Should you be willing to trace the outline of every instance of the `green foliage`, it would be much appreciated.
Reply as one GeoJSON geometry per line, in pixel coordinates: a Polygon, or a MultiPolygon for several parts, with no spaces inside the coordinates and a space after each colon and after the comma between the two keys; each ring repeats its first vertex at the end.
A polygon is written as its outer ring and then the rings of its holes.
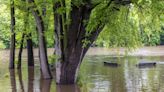
{"type": "MultiPolygon", "coordinates": [[[[98,46],[113,47],[128,47],[128,48],[132,47],[136,47],[141,45],[142,42],[144,46],[145,45],[156,45],[160,44],[160,34],[163,34],[161,28],[164,22],[161,17],[164,15],[160,12],[164,10],[163,8],[164,2],[164,1],[144,0],[135,0],[135,2],[134,2],[127,7],[120,7],[118,12],[114,13],[111,16],[113,17],[108,17],[109,20],[111,20],[110,22],[106,24],[106,25],[103,32],[100,35],[96,43],[98,46]]],[[[104,11],[103,15],[105,13],[104,11]]]]}
{"type": "Polygon", "coordinates": [[[56,55],[52,55],[48,57],[49,61],[47,62],[50,64],[54,64],[56,61],[57,56],[56,55]]]}
{"type": "Polygon", "coordinates": [[[10,14],[8,8],[7,4],[8,5],[7,1],[8,3],[8,0],[4,1],[2,1],[0,0],[1,9],[0,10],[0,21],[1,19],[0,24],[0,48],[9,48],[9,44],[10,40],[9,38],[10,34],[10,14]]]}

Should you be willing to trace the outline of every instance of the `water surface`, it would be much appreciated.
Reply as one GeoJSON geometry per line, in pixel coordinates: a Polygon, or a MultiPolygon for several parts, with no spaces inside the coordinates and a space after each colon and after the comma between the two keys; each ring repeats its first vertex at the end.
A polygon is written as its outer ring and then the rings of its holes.
{"type": "MultiPolygon", "coordinates": [[[[132,56],[117,56],[116,53],[117,50],[113,49],[114,50],[108,49],[104,49],[99,48],[95,49],[92,48],[85,58],[81,68],[78,80],[79,80],[78,85],[68,85],[70,86],[62,85],[56,85],[54,79],[50,80],[43,80],[41,75],[40,73],[39,62],[36,54],[35,63],[35,68],[27,68],[27,64],[26,59],[24,54],[24,59],[22,69],[21,71],[9,71],[8,68],[8,64],[7,60],[3,59],[4,60],[1,59],[0,66],[0,92],[164,92],[164,64],[160,62],[164,62],[164,58],[162,52],[163,46],[159,49],[158,47],[156,51],[162,51],[157,53],[153,48],[153,50],[148,48],[141,50],[137,50],[140,52],[133,52],[132,56]],[[153,67],[146,67],[140,68],[136,67],[136,64],[141,61],[152,62],[159,62],[161,63],[153,67]],[[116,62],[121,65],[118,67],[114,67],[106,66],[102,63],[106,61],[111,62],[116,62]],[[114,54],[112,54],[112,50],[114,54]]],[[[6,58],[7,58],[8,51],[4,50],[0,52],[2,53],[1,58],[6,58]]],[[[55,76],[54,72],[53,73],[55,76]]]]}

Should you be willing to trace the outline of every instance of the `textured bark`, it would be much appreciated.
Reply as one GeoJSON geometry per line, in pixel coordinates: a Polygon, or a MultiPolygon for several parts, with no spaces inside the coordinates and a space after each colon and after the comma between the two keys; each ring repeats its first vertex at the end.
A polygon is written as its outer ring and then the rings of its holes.
{"type": "MultiPolygon", "coordinates": [[[[66,38],[67,39],[66,48],[64,48],[64,43],[63,39],[60,38],[60,36],[64,36],[62,26],[62,16],[56,13],[54,14],[55,20],[55,30],[56,44],[55,46],[56,54],[59,58],[56,60],[58,61],[56,64],[56,83],[59,84],[72,84],[76,83],[77,74],[80,67],[81,62],[84,56],[90,45],[86,46],[88,47],[83,48],[83,44],[82,41],[85,37],[85,31],[86,33],[85,26],[83,23],[83,19],[84,20],[90,19],[89,18],[91,11],[90,7],[86,6],[80,7],[73,6],[72,8],[71,15],[71,23],[66,29],[67,33],[66,38]]],[[[60,8],[60,4],[56,4],[54,7],[54,12],[59,6],[60,8]]],[[[94,36],[90,38],[90,40],[96,40],[93,38],[97,38],[94,36]]],[[[90,41],[92,42],[94,41],[90,41]]]]}
{"type": "Polygon", "coordinates": [[[17,69],[21,69],[22,56],[23,48],[23,46],[25,34],[23,32],[22,36],[20,46],[18,57],[18,62],[17,69]]]}
{"type": "MultiPolygon", "coordinates": [[[[87,31],[86,30],[86,24],[84,24],[84,21],[89,19],[91,12],[91,11],[96,5],[93,6],[90,2],[90,0],[88,2],[88,4],[82,5],[79,7],[76,6],[72,4],[72,9],[70,13],[70,15],[71,23],[68,25],[66,25],[66,32],[63,32],[63,28],[62,26],[63,24],[62,17],[63,16],[55,12],[57,8],[58,9],[61,6],[60,3],[55,3],[54,6],[54,12],[55,24],[54,22],[55,28],[55,35],[56,39],[55,48],[56,55],[58,56],[56,66],[56,83],[59,84],[72,84],[76,83],[77,76],[79,68],[86,53],[91,45],[96,39],[102,30],[104,26],[105,25],[97,26],[96,30],[92,30],[89,37],[86,37],[85,35],[87,31]],[[87,47],[83,47],[83,42],[81,42],[85,39],[86,39],[90,41],[90,43],[85,46],[87,47]],[[63,40],[67,39],[66,44],[63,40]],[[66,36],[62,33],[67,33],[66,36]],[[65,38],[60,38],[62,37],[67,37],[65,38]]],[[[109,6],[110,5],[113,0],[112,0],[109,2],[109,6]]]]}
{"type": "Polygon", "coordinates": [[[14,33],[15,25],[15,13],[14,4],[14,0],[10,0],[10,5],[11,9],[10,7],[11,11],[10,9],[11,13],[10,12],[11,16],[11,38],[10,42],[11,40],[10,45],[10,58],[9,61],[10,59],[9,67],[10,69],[14,69],[15,53],[15,31],[14,33]]]}
{"type": "Polygon", "coordinates": [[[30,33],[26,35],[27,39],[27,50],[28,62],[28,66],[34,66],[34,62],[33,49],[33,45],[32,41],[31,37],[32,39],[31,33],[30,33]]]}
{"type": "Polygon", "coordinates": [[[41,71],[43,75],[44,80],[45,79],[49,79],[52,78],[49,67],[48,66],[47,50],[46,46],[46,42],[44,34],[45,29],[44,27],[44,23],[42,18],[39,14],[39,11],[38,11],[35,3],[34,0],[28,0],[29,4],[33,3],[31,4],[34,5],[30,7],[31,10],[36,22],[39,36],[39,47],[40,59],[41,71]]]}

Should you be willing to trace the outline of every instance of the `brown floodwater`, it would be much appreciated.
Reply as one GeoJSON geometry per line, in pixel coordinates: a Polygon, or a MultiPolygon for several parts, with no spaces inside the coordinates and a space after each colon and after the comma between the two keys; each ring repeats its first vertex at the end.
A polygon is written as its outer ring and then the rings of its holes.
{"type": "MultiPolygon", "coordinates": [[[[37,49],[34,50],[35,56],[35,68],[27,68],[26,55],[26,51],[24,51],[23,58],[23,64],[22,69],[21,71],[15,70],[8,71],[8,57],[9,51],[7,50],[1,50],[0,53],[0,92],[164,92],[164,55],[163,50],[164,52],[164,46],[159,46],[157,47],[144,47],[136,50],[127,54],[125,54],[126,50],[122,48],[120,49],[95,48],[91,48],[87,54],[81,67],[79,74],[78,80],[78,84],[76,85],[56,85],[54,79],[50,80],[43,80],[40,71],[38,57],[38,53],[37,49]],[[148,62],[158,62],[156,66],[146,67],[139,67],[135,66],[141,61],[148,62]],[[120,65],[116,67],[104,65],[104,63],[102,63],[107,61],[108,62],[116,62],[120,65]]],[[[49,55],[53,55],[53,49],[49,49],[48,51],[49,55]]],[[[55,75],[53,71],[53,75],[55,75]]]]}

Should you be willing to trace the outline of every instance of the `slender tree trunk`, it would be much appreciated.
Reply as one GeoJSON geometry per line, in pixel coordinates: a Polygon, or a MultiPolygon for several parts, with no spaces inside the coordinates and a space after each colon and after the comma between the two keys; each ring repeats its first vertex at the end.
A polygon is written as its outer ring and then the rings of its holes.
{"type": "Polygon", "coordinates": [[[33,50],[33,46],[31,33],[29,33],[26,35],[27,39],[27,48],[28,62],[28,66],[34,66],[34,61],[33,50]]]}
{"type": "Polygon", "coordinates": [[[11,16],[11,36],[10,49],[10,60],[9,67],[10,69],[14,69],[15,53],[15,31],[14,33],[15,25],[15,13],[14,4],[14,0],[10,0],[10,5],[11,9],[10,7],[11,11],[11,14],[10,12],[11,16]]]}
{"type": "Polygon", "coordinates": [[[46,43],[44,32],[45,31],[43,19],[42,18],[39,14],[39,12],[36,8],[36,4],[35,4],[34,0],[28,0],[30,5],[32,2],[33,4],[32,5],[34,6],[30,7],[31,10],[33,15],[34,15],[35,20],[36,22],[39,35],[39,45],[40,59],[41,67],[41,71],[43,75],[44,80],[45,79],[49,79],[52,78],[48,64],[47,52],[46,43]]]}
{"type": "Polygon", "coordinates": [[[18,56],[18,64],[17,69],[21,69],[22,56],[23,48],[23,46],[25,34],[23,32],[21,40],[19,53],[18,56]]]}

